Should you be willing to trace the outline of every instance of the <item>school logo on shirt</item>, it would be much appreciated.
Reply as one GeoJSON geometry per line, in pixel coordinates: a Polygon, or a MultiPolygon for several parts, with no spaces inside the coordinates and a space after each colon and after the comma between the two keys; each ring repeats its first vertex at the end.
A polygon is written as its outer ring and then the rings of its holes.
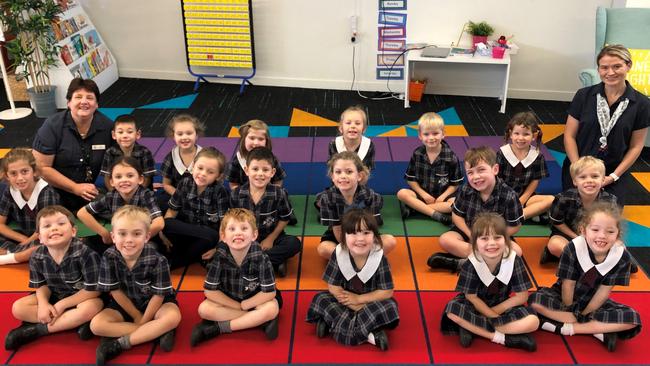
{"type": "Polygon", "coordinates": [[[271,216],[268,216],[262,221],[261,226],[266,227],[270,227],[274,226],[275,220],[275,218],[271,216]]]}
{"type": "Polygon", "coordinates": [[[258,278],[249,279],[245,277],[242,278],[246,281],[247,281],[247,285],[244,287],[244,291],[247,292],[251,292],[255,290],[259,287],[260,283],[259,284],[258,278]]]}
{"type": "Polygon", "coordinates": [[[76,290],[80,290],[84,288],[84,284],[83,281],[80,281],[76,282],[73,286],[76,290]]]}

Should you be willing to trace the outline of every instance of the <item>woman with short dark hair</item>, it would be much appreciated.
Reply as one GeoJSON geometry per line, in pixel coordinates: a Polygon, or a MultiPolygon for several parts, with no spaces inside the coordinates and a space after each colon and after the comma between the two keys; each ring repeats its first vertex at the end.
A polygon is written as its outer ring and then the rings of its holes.
{"type": "Polygon", "coordinates": [[[93,80],[76,78],[70,82],[66,96],[68,108],[47,118],[37,132],[33,144],[33,153],[43,178],[59,192],[62,204],[74,212],[97,196],[98,191],[94,183],[99,173],[105,150],[113,143],[111,135],[112,123],[109,119],[98,111],[99,89],[93,80]]]}

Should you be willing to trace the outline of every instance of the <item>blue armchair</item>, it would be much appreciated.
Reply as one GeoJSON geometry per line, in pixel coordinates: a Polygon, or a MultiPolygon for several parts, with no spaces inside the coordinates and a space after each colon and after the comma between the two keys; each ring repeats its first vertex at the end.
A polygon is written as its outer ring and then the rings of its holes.
{"type": "MultiPolygon", "coordinates": [[[[650,8],[609,8],[597,7],[596,19],[595,56],[600,51],[605,44],[622,44],[628,48],[633,49],[650,49],[650,8]]],[[[584,69],[579,72],[579,78],[584,87],[593,85],[601,81],[595,68],[590,69],[584,69]]]]}

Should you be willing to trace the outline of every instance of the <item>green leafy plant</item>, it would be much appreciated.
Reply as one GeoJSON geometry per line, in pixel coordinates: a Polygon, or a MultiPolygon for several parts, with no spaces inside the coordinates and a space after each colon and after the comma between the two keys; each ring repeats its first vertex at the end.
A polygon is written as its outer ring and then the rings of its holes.
{"type": "Polygon", "coordinates": [[[478,36],[489,36],[493,34],[494,32],[494,28],[484,21],[477,23],[470,21],[469,22],[467,26],[467,30],[471,35],[478,36]]]}
{"type": "Polygon", "coordinates": [[[52,23],[57,21],[62,9],[55,0],[1,0],[0,5],[0,19],[5,27],[6,31],[17,37],[6,44],[7,50],[14,60],[13,66],[22,66],[22,75],[29,81],[36,93],[50,92],[51,88],[49,73],[49,67],[57,64],[58,60],[59,46],[52,30],[52,23]]]}

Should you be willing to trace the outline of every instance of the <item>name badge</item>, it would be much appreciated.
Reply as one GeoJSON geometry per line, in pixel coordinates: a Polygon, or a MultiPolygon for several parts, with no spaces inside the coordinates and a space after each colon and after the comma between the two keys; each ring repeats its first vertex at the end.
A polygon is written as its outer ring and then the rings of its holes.
{"type": "Polygon", "coordinates": [[[96,145],[92,145],[92,150],[105,150],[106,148],[104,144],[100,144],[96,145]]]}

